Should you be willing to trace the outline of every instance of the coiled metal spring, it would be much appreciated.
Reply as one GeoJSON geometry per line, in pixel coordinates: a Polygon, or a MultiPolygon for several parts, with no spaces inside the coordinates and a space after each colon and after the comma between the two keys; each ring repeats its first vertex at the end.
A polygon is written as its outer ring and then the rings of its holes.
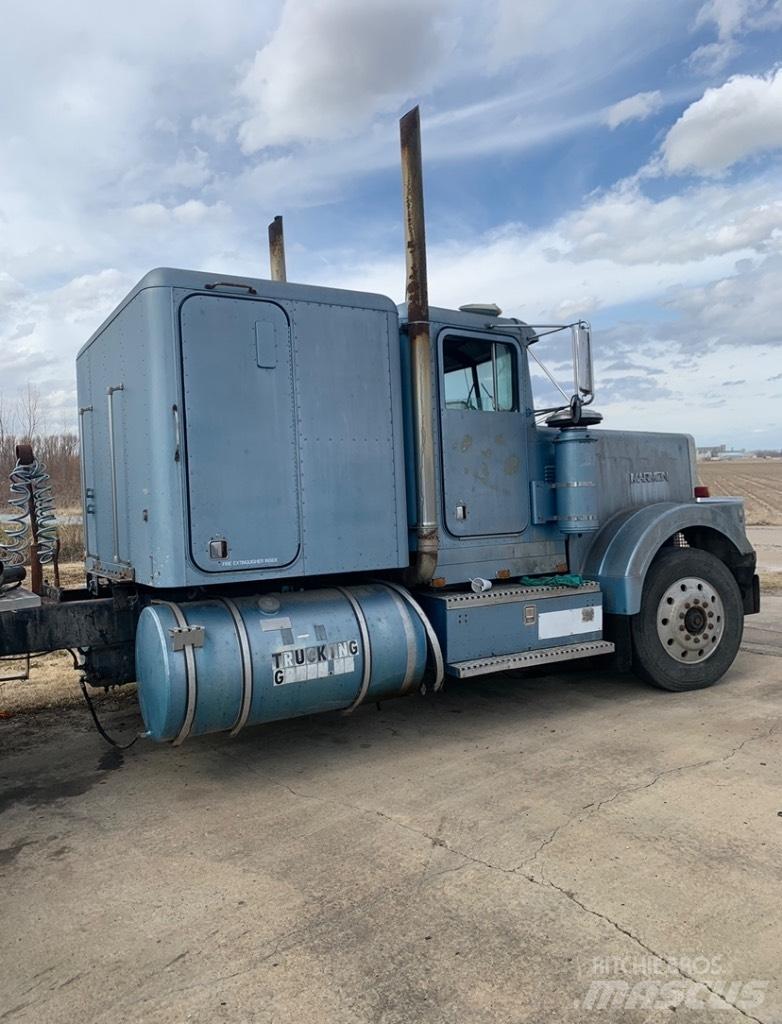
{"type": "Polygon", "coordinates": [[[53,494],[49,476],[44,466],[35,460],[27,464],[19,460],[9,476],[11,496],[8,503],[14,509],[5,528],[6,541],[0,544],[0,561],[8,565],[24,565],[31,538],[31,526],[29,516],[29,503],[32,496],[37,528],[38,558],[43,565],[54,560],[58,537],[53,494]]]}
{"type": "Polygon", "coordinates": [[[37,527],[38,556],[41,563],[46,564],[52,562],[55,554],[58,538],[53,493],[49,475],[44,466],[36,461],[31,466],[31,480],[37,527]]]}
{"type": "Polygon", "coordinates": [[[14,510],[4,530],[7,540],[0,544],[0,560],[7,565],[24,565],[30,538],[30,524],[28,516],[29,494],[28,472],[31,467],[18,462],[9,476],[11,496],[8,503],[14,510]]]}

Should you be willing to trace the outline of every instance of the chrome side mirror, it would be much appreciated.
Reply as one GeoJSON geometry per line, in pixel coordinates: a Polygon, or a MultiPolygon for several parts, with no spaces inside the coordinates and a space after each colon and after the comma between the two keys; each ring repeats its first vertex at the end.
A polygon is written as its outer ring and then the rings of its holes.
{"type": "Polygon", "coordinates": [[[574,393],[585,398],[587,402],[591,400],[594,394],[594,386],[591,347],[591,327],[587,322],[581,321],[571,327],[572,335],[574,378],[574,393]]]}

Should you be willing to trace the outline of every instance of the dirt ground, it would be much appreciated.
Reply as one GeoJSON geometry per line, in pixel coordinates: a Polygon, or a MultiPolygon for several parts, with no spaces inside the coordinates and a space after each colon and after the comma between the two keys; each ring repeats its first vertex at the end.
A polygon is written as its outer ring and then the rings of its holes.
{"type": "Polygon", "coordinates": [[[757,526],[782,526],[782,460],[762,459],[747,459],[749,460],[706,461],[698,463],[698,473],[701,483],[709,487],[713,497],[728,496],[739,496],[744,498],[748,525],[757,526]]]}

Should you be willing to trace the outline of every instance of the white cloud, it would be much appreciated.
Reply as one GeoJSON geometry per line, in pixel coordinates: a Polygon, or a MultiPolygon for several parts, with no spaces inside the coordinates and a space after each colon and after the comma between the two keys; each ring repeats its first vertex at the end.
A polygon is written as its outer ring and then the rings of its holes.
{"type": "Polygon", "coordinates": [[[212,177],[212,173],[208,165],[208,156],[205,151],[194,146],[190,153],[180,151],[173,163],[165,168],[159,179],[163,185],[191,189],[202,188],[212,177]]]}
{"type": "MultiPolygon", "coordinates": [[[[114,268],[107,268],[96,273],[78,276],[50,293],[47,302],[51,312],[56,314],[59,308],[61,320],[68,323],[79,323],[86,317],[93,318],[97,311],[104,310],[108,313],[118,303],[129,288],[130,283],[128,275],[114,268]]],[[[93,325],[98,326],[99,321],[93,325]]]]}
{"type": "Polygon", "coordinates": [[[15,341],[29,336],[34,332],[36,325],[34,322],[16,324],[16,327],[9,336],[9,341],[15,341]]]}
{"type": "MultiPolygon", "coordinates": [[[[700,443],[732,443],[748,447],[779,447],[782,430],[782,334],[775,297],[782,288],[782,258],[775,256],[756,261],[742,260],[731,274],[700,285],[673,289],[665,303],[672,317],[660,323],[625,323],[595,338],[599,354],[615,349],[631,353],[641,353],[664,374],[665,383],[679,394],[673,401],[662,396],[654,401],[654,419],[666,429],[682,429],[695,433],[700,443]],[[755,418],[747,412],[753,407],[761,411],[755,418]]],[[[631,420],[636,402],[635,394],[626,393],[623,401],[617,388],[617,403],[611,411],[611,426],[616,425],[614,418],[631,420]]],[[[604,412],[603,361],[601,356],[598,363],[598,405],[604,412]]]]}
{"type": "Polygon", "coordinates": [[[0,300],[5,304],[20,296],[24,290],[22,284],[5,271],[0,271],[0,300]]]}
{"type": "Polygon", "coordinates": [[[664,165],[670,173],[690,171],[705,174],[714,174],[745,158],[782,147],[782,67],[766,76],[736,75],[719,87],[708,89],[700,99],[688,107],[667,134],[662,146],[664,165]]]}
{"type": "MultiPolygon", "coordinates": [[[[748,446],[778,446],[782,430],[779,385],[768,380],[782,369],[782,338],[777,299],[782,290],[782,199],[777,178],[770,175],[732,186],[702,184],[681,195],[655,200],[641,193],[639,184],[620,186],[538,231],[511,224],[502,231],[429,247],[431,303],[451,308],[466,301],[496,301],[506,313],[533,322],[553,322],[588,316],[596,323],[597,405],[611,428],[637,428],[639,414],[652,415],[659,429],[693,432],[704,443],[730,442],[748,446]],[[746,415],[746,393],[752,393],[772,411],[762,419],[763,434],[751,434],[746,415]],[[733,353],[741,371],[734,374],[748,381],[746,389],[722,387],[733,353]],[[658,311],[637,321],[615,322],[640,303],[658,311]],[[617,326],[601,329],[601,322],[617,326]]],[[[313,275],[325,283],[374,290],[401,298],[404,277],[400,259],[376,261],[364,254],[331,254],[331,264],[313,275]]],[[[537,352],[550,365],[557,357],[557,346],[549,339],[537,352]]]]}
{"type": "Polygon", "coordinates": [[[230,208],[221,200],[210,206],[199,200],[191,199],[172,208],[171,212],[174,219],[184,224],[199,224],[207,218],[213,216],[224,218],[230,213],[230,208]]]}
{"type": "Polygon", "coordinates": [[[617,187],[563,218],[557,228],[564,247],[563,254],[572,260],[609,259],[621,265],[674,265],[725,256],[739,257],[744,251],[763,252],[779,247],[782,234],[782,200],[776,176],[758,178],[736,186],[702,185],[679,194],[655,200],[645,196],[637,182],[617,187]]]}
{"type": "Polygon", "coordinates": [[[200,114],[191,120],[191,127],[194,132],[202,134],[221,145],[226,142],[231,134],[236,128],[240,120],[239,115],[233,112],[225,112],[212,116],[205,114],[200,114]]]}
{"type": "Polygon", "coordinates": [[[157,202],[150,202],[136,205],[127,212],[131,220],[144,227],[159,227],[165,225],[169,222],[170,214],[170,210],[161,203],[157,202]]]}
{"type": "Polygon", "coordinates": [[[133,285],[132,276],[113,268],[106,268],[96,273],[74,277],[58,288],[43,292],[18,286],[14,290],[13,299],[0,307],[0,349],[3,353],[2,397],[12,402],[30,384],[41,392],[46,416],[45,428],[52,429],[73,428],[75,417],[75,384],[74,361],[76,352],[133,285]]]}
{"type": "Polygon", "coordinates": [[[159,202],[139,204],[128,211],[129,218],[134,222],[144,227],[164,228],[176,223],[188,225],[200,224],[208,219],[225,219],[230,213],[230,207],[222,201],[209,205],[200,200],[191,199],[181,204],[168,207],[159,202]]]}
{"type": "MultiPolygon", "coordinates": [[[[453,308],[467,301],[495,301],[509,314],[536,321],[587,316],[621,305],[669,301],[670,292],[701,288],[733,274],[738,261],[773,256],[782,251],[782,201],[776,177],[768,176],[729,188],[708,183],[681,195],[655,200],[643,194],[637,184],[617,188],[534,232],[519,225],[506,225],[502,230],[429,246],[430,295],[434,304],[453,308]]],[[[364,253],[327,253],[327,263],[312,266],[312,276],[322,283],[379,291],[400,298],[403,287],[402,259],[374,260],[364,253]]]]}
{"type": "Polygon", "coordinates": [[[706,0],[698,10],[695,21],[695,28],[712,25],[717,29],[717,40],[699,47],[690,55],[689,62],[696,69],[712,72],[720,71],[742,49],[738,39],[750,32],[773,27],[782,24],[782,2],[778,0],[706,0]]]}
{"type": "MultiPolygon", "coordinates": [[[[778,297],[782,290],[782,254],[758,262],[746,261],[731,275],[688,289],[678,288],[669,297],[668,304],[680,314],[678,334],[684,341],[696,337],[699,348],[709,344],[733,346],[738,349],[766,344],[782,347],[782,323],[779,317],[778,297]]],[[[743,360],[742,374],[755,360],[743,360]]],[[[769,373],[769,366],[761,367],[762,372],[769,373]]]]}
{"type": "MultiPolygon", "coordinates": [[[[780,245],[780,188],[771,174],[738,181],[732,190],[713,182],[685,188],[674,179],[604,189],[579,206],[579,197],[599,183],[610,186],[612,148],[593,160],[591,130],[625,122],[659,109],[659,92],[636,94],[638,66],[657,67],[666,102],[682,87],[678,48],[702,3],[699,25],[722,46],[735,45],[782,5],[764,0],[611,0],[590,7],[567,0],[493,0],[487,5],[435,0],[277,0],[248,7],[245,0],[222,0],[221,4],[137,0],[132,20],[97,0],[82,0],[77,20],[67,6],[44,0],[43,7],[9,6],[0,36],[0,91],[14,100],[0,106],[0,345],[5,356],[2,386],[8,398],[30,379],[61,414],[71,416],[75,351],[148,267],[163,264],[242,274],[265,272],[265,222],[280,210],[288,215],[291,276],[402,295],[404,277],[399,215],[397,116],[401,105],[423,97],[432,301],[454,305],[472,299],[497,300],[508,312],[537,319],[594,314],[641,302],[665,309],[693,351],[721,337],[716,320],[699,340],[697,325],[711,323],[711,310],[752,310],[753,332],[742,343],[773,337],[773,300],[781,285],[771,266],[780,245]],[[518,154],[547,154],[528,174],[518,154]],[[345,251],[317,253],[335,237],[344,239],[345,251]],[[537,227],[497,222],[535,215],[537,227]],[[662,186],[679,193],[658,198],[662,186]],[[607,110],[612,97],[628,97],[607,110]]],[[[732,121],[722,108],[687,153],[684,138],[699,126],[706,98],[692,106],[666,142],[672,157],[699,171],[716,165],[711,141],[732,121]]],[[[769,139],[767,101],[756,136],[769,139]]],[[[635,324],[626,344],[651,336],[635,324]]],[[[758,152],[757,141],[744,142],[739,153],[758,152]]],[[[656,340],[662,347],[679,344],[674,335],[656,340]]]]}
{"type": "Polygon", "coordinates": [[[238,131],[243,150],[249,154],[269,146],[301,140],[324,139],[359,133],[376,112],[392,110],[427,86],[449,48],[451,35],[444,17],[448,5],[441,0],[286,0],[278,27],[267,44],[258,53],[239,86],[239,93],[248,101],[250,112],[238,131]]]}
{"type": "Polygon", "coordinates": [[[608,108],[605,114],[605,122],[612,130],[626,122],[644,120],[661,109],[663,105],[663,99],[661,91],[656,91],[641,92],[626,98],[608,108]]]}
{"type": "MultiPolygon", "coordinates": [[[[670,18],[670,12],[677,0],[660,0],[655,5],[642,0],[604,0],[599,4],[574,3],[566,0],[497,0],[491,43],[491,54],[495,64],[504,65],[522,59],[568,55],[565,68],[570,75],[579,74],[585,65],[605,68],[607,59],[613,64],[615,55],[621,53],[623,58],[635,61],[670,18]]],[[[486,5],[477,5],[485,18],[486,5]]]]}

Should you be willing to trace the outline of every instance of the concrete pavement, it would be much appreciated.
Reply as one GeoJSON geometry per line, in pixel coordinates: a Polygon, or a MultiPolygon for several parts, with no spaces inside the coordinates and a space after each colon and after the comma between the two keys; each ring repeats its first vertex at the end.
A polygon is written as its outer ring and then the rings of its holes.
{"type": "MultiPolygon", "coordinates": [[[[15,1024],[155,1022],[214,1024],[485,1022],[666,1021],[782,1021],[782,767],[779,759],[782,711],[782,597],[767,598],[762,616],[748,620],[744,649],[724,683],[710,690],[674,696],[605,672],[494,678],[448,686],[437,699],[416,698],[363,708],[351,717],[321,716],[249,730],[238,739],[206,738],[175,749],[140,742],[123,756],[103,745],[82,709],[63,708],[0,723],[0,1021],[15,1024]]],[[[134,700],[103,700],[102,713],[115,731],[138,726],[134,700]]]]}
{"type": "Polygon", "coordinates": [[[748,527],[747,533],[752,544],[756,549],[758,558],[758,568],[759,572],[776,573],[782,573],[782,527],[776,526],[748,527]]]}

